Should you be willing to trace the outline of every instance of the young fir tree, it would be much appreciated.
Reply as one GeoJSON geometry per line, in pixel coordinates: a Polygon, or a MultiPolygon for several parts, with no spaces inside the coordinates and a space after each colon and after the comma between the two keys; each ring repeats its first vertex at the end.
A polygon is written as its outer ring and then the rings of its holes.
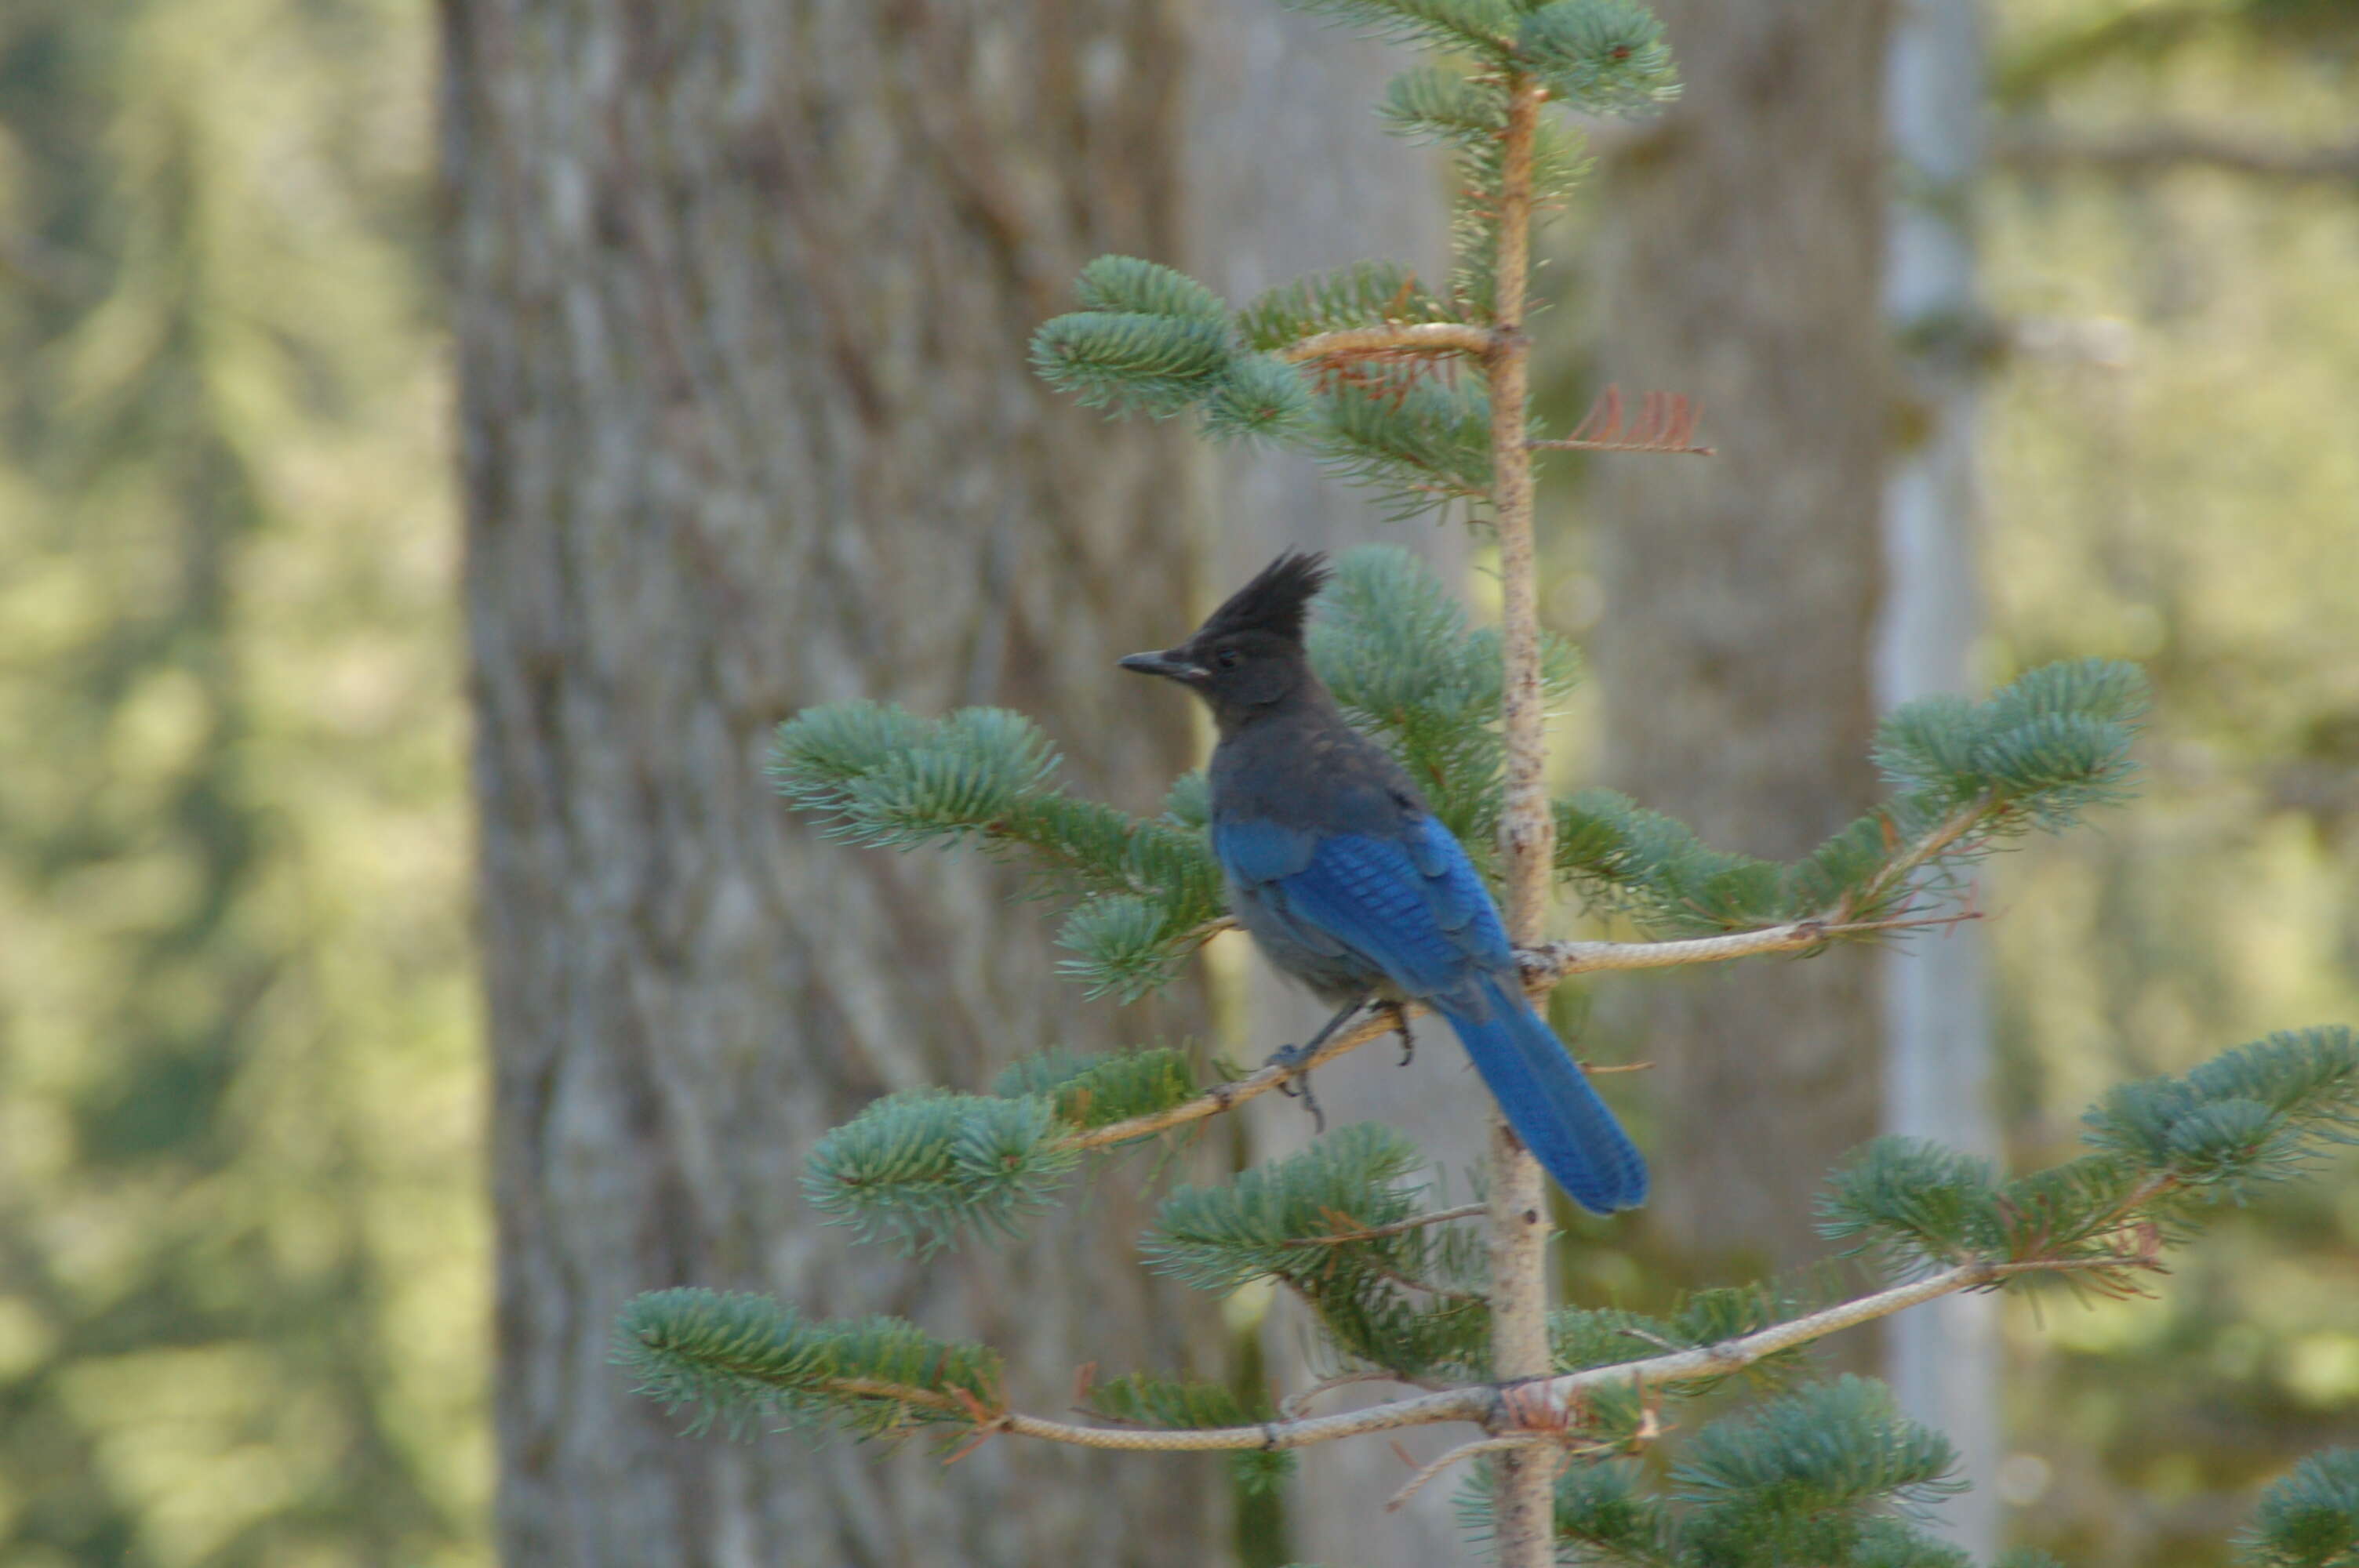
{"type": "MultiPolygon", "coordinates": [[[[618,1355],[654,1399],[738,1433],[773,1422],[895,1440],[924,1433],[955,1454],[995,1436],[1137,1450],[1229,1453],[1246,1487],[1275,1485],[1306,1446],[1431,1422],[1480,1429],[1403,1490],[1466,1458],[1462,1516],[1515,1568],[1560,1561],[1730,1568],[1751,1564],[1962,1564],[1963,1554],[1922,1530],[1915,1507],[1954,1488],[1951,1451],[1864,1379],[1810,1382],[1799,1353],[1815,1339],[1956,1291],[2063,1287],[2082,1295],[2137,1292],[2215,1204],[2238,1201],[2359,1128],[2359,1039],[2324,1027],[2244,1044],[2186,1076],[2124,1085],[2089,1110],[2082,1158],[2020,1177],[1919,1140],[1876,1140],[1829,1177],[1823,1224],[1877,1276],[1857,1292],[1782,1280],[1696,1292],[1662,1315],[1547,1304],[1542,1269],[1548,1206],[1536,1167],[1500,1124],[1484,1205],[1431,1207],[1418,1150],[1391,1128],[1350,1125],[1222,1185],[1171,1191],[1142,1248],[1148,1266],[1209,1292],[1281,1282],[1310,1307],[1335,1377],[1277,1401],[1138,1369],[1084,1387],[1085,1420],[1051,1419],[1010,1408],[995,1353],[888,1318],[816,1322],[767,1297],[673,1289],[640,1297],[619,1325],[618,1355]],[[1416,1392],[1346,1414],[1312,1413],[1324,1388],[1377,1377],[1416,1392]],[[1689,1429],[1670,1407],[1742,1376],[1755,1398],[1689,1429]]],[[[1078,310],[1039,329],[1035,360],[1050,383],[1121,414],[1193,415],[1213,439],[1268,438],[1309,450],[1407,515],[1459,504],[1498,539],[1505,625],[1482,631],[1402,552],[1373,547],[1343,556],[1310,632],[1312,663],[1350,715],[1395,751],[1497,889],[1534,994],[1577,974],[1810,952],[1936,925],[1974,860],[2028,831],[2058,829],[2124,791],[2144,686],[2132,667],[2091,660],[2038,668],[1981,701],[1933,697],[1890,715],[1875,746],[1889,798],[1788,865],[1714,850],[1679,823],[1604,791],[1545,796],[1541,722],[1573,664],[1538,627],[1531,507],[1533,454],[1555,447],[1690,450],[1683,410],[1550,440],[1527,414],[1525,327],[1530,226],[1582,170],[1579,140],[1546,106],[1629,112],[1676,91],[1659,27],[1633,0],[1304,0],[1306,7],[1418,46],[1436,58],[1389,84],[1381,113],[1395,132],[1452,149],[1458,174],[1457,269],[1440,287],[1380,264],[1299,281],[1237,309],[1169,267],[1110,255],[1083,269],[1078,310]],[[1546,941],[1545,911],[1564,887],[1647,940],[1546,941]]],[[[1053,744],[1020,714],[974,708],[935,719],[862,702],[807,710],[780,729],[773,764],[782,795],[853,846],[962,845],[1024,864],[1068,904],[1059,935],[1075,982],[1127,999],[1155,989],[1229,923],[1206,837],[1202,777],[1184,776],[1148,820],[1065,793],[1053,744]]],[[[889,1096],[825,1138],[808,1161],[809,1200],[859,1238],[921,1252],[1014,1232],[1110,1152],[1175,1137],[1393,1029],[1382,1012],[1336,1033],[1310,1061],[1223,1073],[1178,1046],[1028,1058],[981,1092],[938,1089],[889,1096]]],[[[2359,1453],[2310,1460],[2265,1497],[2245,1552],[2271,1568],[2359,1564],[2359,1453]]]]}

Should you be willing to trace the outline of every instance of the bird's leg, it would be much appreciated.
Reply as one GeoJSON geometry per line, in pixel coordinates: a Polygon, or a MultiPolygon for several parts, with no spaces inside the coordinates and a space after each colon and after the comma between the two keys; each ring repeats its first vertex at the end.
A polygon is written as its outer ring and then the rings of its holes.
{"type": "MultiPolygon", "coordinates": [[[[1348,1000],[1309,1041],[1301,1044],[1282,1047],[1269,1057],[1267,1065],[1291,1068],[1306,1109],[1314,1117],[1314,1132],[1324,1132],[1324,1117],[1310,1089],[1307,1064],[1321,1045],[1365,1006],[1372,991],[1364,990],[1348,1000]]],[[[1280,1091],[1292,1098],[1297,1090],[1281,1083],[1280,1091]]]]}
{"type": "Polygon", "coordinates": [[[1399,1065],[1405,1066],[1413,1062],[1415,1044],[1405,1003],[1397,1001],[1386,1001],[1379,1004],[1380,1010],[1387,1013],[1392,1021],[1394,1031],[1401,1040],[1403,1051],[1399,1065]]]}

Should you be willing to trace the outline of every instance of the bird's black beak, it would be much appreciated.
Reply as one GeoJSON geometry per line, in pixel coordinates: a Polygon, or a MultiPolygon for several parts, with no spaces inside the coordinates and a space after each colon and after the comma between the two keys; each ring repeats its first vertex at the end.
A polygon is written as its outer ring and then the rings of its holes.
{"type": "Polygon", "coordinates": [[[1184,682],[1192,682],[1203,679],[1209,672],[1187,659],[1175,656],[1175,651],[1135,653],[1118,661],[1120,667],[1132,671],[1162,676],[1184,682]]]}

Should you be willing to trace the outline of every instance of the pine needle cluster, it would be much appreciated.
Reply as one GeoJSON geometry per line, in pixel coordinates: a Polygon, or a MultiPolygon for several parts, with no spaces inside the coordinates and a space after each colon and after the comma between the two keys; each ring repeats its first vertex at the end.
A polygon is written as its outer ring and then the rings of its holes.
{"type": "Polygon", "coordinates": [[[1167,982],[1180,961],[1201,943],[1223,908],[1217,872],[1205,838],[1202,780],[1192,773],[1175,784],[1160,816],[1144,820],[1053,787],[1059,755],[1029,719],[1002,708],[968,708],[939,720],[919,718],[894,705],[855,701],[810,708],[780,726],[771,752],[771,773],[780,794],[795,808],[819,816],[828,836],[856,845],[904,849],[922,844],[969,846],[1016,861],[1033,872],[1043,892],[1078,895],[1057,939],[1076,956],[1065,967],[1092,989],[1132,997],[1167,982]]]}
{"type": "Polygon", "coordinates": [[[955,1437],[973,1423],[973,1410],[996,1408],[1003,1375],[999,1357],[985,1347],[937,1339],[898,1318],[810,1321],[766,1296],[684,1288],[643,1294],[627,1307],[616,1328],[616,1360],[638,1379],[641,1391],[669,1410],[691,1411],[691,1433],[718,1426],[731,1436],[746,1437],[773,1423],[822,1431],[831,1427],[860,1437],[896,1439],[929,1427],[955,1437]]]}
{"type": "MultiPolygon", "coordinates": [[[[1629,1459],[1574,1464],[1560,1479],[1554,1497],[1560,1562],[1600,1568],[1776,1568],[1800,1562],[1829,1568],[1972,1568],[1969,1553],[1923,1529],[1927,1507],[1960,1488],[1947,1440],[1897,1413],[1886,1389],[1871,1380],[1846,1377],[1791,1393],[1701,1429],[1672,1463],[1667,1486],[1629,1459]]],[[[2242,1568],[2351,1568],[2359,1563],[2359,1450],[2338,1447],[2311,1456],[2265,1490],[2235,1556],[2242,1568]]],[[[1478,1477],[1457,1499],[1461,1519],[1472,1533],[1486,1533],[1490,1524],[1489,1491],[1478,1477]]],[[[2001,1553],[1994,1568],[2061,1568],[2047,1552],[2019,1548],[2001,1553]]]]}
{"type": "Polygon", "coordinates": [[[2134,666],[2110,660],[2079,660],[2037,667],[1980,703],[1947,695],[1919,699],[1890,713],[1878,727],[1873,755],[1893,795],[1794,863],[1779,863],[1712,849],[1683,825],[1606,790],[1586,790],[1557,805],[1557,871],[1597,908],[1625,915],[1665,936],[1712,935],[1799,919],[1867,923],[1888,917],[1924,893],[1949,890],[1961,869],[2029,830],[2062,828],[2091,807],[2122,798],[2135,770],[2128,754],[2147,700],[2143,675],[2134,666]]]}
{"type": "Polygon", "coordinates": [[[1414,1224],[1424,1188],[1409,1180],[1424,1162],[1415,1145],[1397,1129],[1361,1123],[1324,1134],[1297,1155],[1256,1168],[1219,1186],[1179,1188],[1164,1204],[1141,1249],[1149,1267],[1194,1288],[1225,1294],[1251,1281],[1268,1281],[1290,1289],[1316,1315],[1343,1369],[1380,1369],[1411,1380],[1443,1373],[1480,1378],[1487,1367],[1491,1320],[1481,1294],[1481,1259],[1468,1232],[1414,1224]]]}
{"type": "Polygon", "coordinates": [[[1988,1164],[1921,1140],[1887,1137],[1870,1143],[1836,1173],[1821,1206],[1822,1232],[1877,1259],[1897,1278],[1974,1260],[2050,1270],[2076,1288],[2114,1293],[2135,1292],[2162,1246],[2186,1238],[2205,1206],[2247,1200],[2261,1184],[2284,1181],[2359,1130],[2359,1038],[2346,1026],[2280,1033],[2232,1050],[2182,1076],[2156,1077],[2118,1087],[2085,1114],[2083,1140],[2093,1152],[2058,1167],[2002,1183],[1988,1164]]]}
{"type": "Polygon", "coordinates": [[[1170,1046],[1086,1055],[1054,1049],[1010,1065],[986,1096],[926,1088],[883,1097],[822,1138],[806,1162],[802,1190],[814,1207],[864,1242],[887,1242],[906,1253],[925,1255],[962,1239],[1008,1238],[1058,1196],[1083,1157],[1076,1135],[1180,1105],[1199,1092],[1186,1053],[1170,1046]]]}

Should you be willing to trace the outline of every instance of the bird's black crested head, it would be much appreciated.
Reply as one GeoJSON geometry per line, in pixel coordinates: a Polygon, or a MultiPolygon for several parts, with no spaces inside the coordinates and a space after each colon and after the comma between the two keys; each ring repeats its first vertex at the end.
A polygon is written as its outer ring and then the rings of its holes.
{"type": "Polygon", "coordinates": [[[1303,633],[1309,602],[1328,579],[1323,555],[1290,551],[1278,557],[1224,602],[1186,642],[1163,652],[1135,654],[1120,661],[1124,667],[1180,681],[1204,697],[1223,733],[1298,692],[1319,690],[1304,655],[1303,633]]]}
{"type": "Polygon", "coordinates": [[[1329,577],[1323,553],[1287,551],[1241,588],[1210,616],[1191,641],[1203,642],[1239,633],[1265,633],[1299,645],[1309,604],[1329,577]]]}

